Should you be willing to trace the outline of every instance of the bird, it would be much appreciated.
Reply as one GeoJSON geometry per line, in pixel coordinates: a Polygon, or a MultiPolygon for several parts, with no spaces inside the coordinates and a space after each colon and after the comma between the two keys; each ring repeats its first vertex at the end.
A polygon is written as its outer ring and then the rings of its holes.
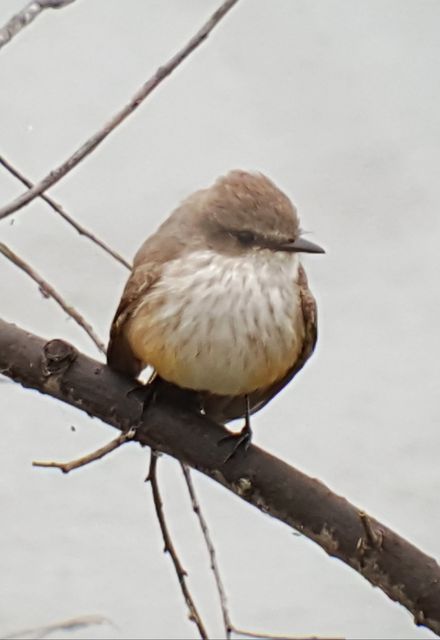
{"type": "Polygon", "coordinates": [[[196,395],[200,411],[223,426],[235,419],[246,419],[240,433],[230,433],[236,440],[231,456],[243,443],[247,449],[251,438],[250,415],[260,410],[300,371],[313,352],[317,341],[317,307],[299,257],[300,253],[325,253],[323,248],[304,237],[296,208],[287,195],[262,173],[232,170],[209,187],[198,190],[184,200],[142,245],[135,256],[133,266],[111,326],[107,360],[111,368],[135,378],[148,366],[152,367],[155,379],[196,395]]]}

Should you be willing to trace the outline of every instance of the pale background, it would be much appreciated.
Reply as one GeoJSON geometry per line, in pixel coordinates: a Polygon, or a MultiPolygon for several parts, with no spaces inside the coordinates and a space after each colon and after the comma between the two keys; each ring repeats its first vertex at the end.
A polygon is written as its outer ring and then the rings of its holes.
{"type": "MultiPolygon", "coordinates": [[[[320,338],[316,354],[293,384],[254,419],[255,442],[324,482],[434,556],[439,556],[440,342],[438,326],[440,250],[440,81],[440,2],[434,0],[242,0],[207,41],[104,145],[50,192],[78,219],[130,259],[140,243],[185,195],[234,167],[265,171],[294,199],[311,238],[327,247],[328,255],[306,257],[306,267],[319,304],[320,338]]],[[[195,628],[189,622],[169,559],[161,553],[162,543],[146,484],[147,452],[133,445],[69,476],[30,467],[33,459],[69,459],[105,443],[116,432],[68,406],[2,381],[0,388],[2,439],[0,450],[0,634],[88,613],[108,616],[116,626],[102,626],[69,635],[74,638],[196,638],[195,628]]],[[[121,106],[156,69],[188,39],[218,5],[218,0],[81,0],[60,11],[47,11],[0,53],[0,151],[31,179],[39,179],[63,160],[121,106]]],[[[203,477],[195,478],[217,547],[235,625],[256,631],[363,638],[428,638],[434,635],[413,625],[410,615],[342,563],[326,556],[320,548],[255,510],[203,477]]],[[[0,236],[54,284],[86,316],[105,339],[126,275],[125,270],[63,223],[44,203],[37,201],[1,224],[0,236]]],[[[196,597],[215,637],[222,631],[208,560],[175,462],[160,463],[166,510],[196,597]]],[[[95,357],[95,346],[24,274],[0,258],[0,316],[48,338],[63,337],[95,357]]],[[[23,187],[0,169],[1,204],[22,192],[23,187]]],[[[0,25],[24,4],[24,0],[1,0],[0,25]]]]}

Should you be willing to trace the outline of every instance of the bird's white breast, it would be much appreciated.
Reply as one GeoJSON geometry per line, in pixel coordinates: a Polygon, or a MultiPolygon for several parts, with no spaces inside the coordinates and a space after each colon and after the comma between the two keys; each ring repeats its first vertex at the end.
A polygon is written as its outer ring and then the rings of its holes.
{"type": "Polygon", "coordinates": [[[301,349],[304,336],[304,326],[297,280],[299,263],[297,254],[257,250],[242,256],[227,256],[207,250],[195,252],[167,263],[160,278],[147,294],[130,321],[128,328],[128,338],[137,357],[154,368],[165,379],[183,387],[225,395],[240,395],[267,386],[284,375],[295,361],[301,349]]]}

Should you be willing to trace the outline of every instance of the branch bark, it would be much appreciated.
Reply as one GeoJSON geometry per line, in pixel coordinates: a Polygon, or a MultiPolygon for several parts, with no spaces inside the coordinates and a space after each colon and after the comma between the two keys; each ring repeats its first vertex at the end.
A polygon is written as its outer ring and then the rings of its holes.
{"type": "Polygon", "coordinates": [[[205,417],[171,405],[162,400],[149,407],[143,414],[138,396],[133,390],[142,386],[116,373],[105,365],[79,353],[74,347],[60,340],[47,341],[0,319],[0,372],[26,387],[35,389],[78,408],[120,430],[127,431],[136,424],[137,430],[134,439],[145,445],[173,456],[208,476],[265,513],[282,521],[316,542],[331,556],[339,558],[412,613],[416,624],[425,626],[440,635],[440,568],[436,561],[388,528],[334,493],[318,480],[311,478],[255,446],[224,463],[225,451],[217,445],[226,430],[205,417]]]}

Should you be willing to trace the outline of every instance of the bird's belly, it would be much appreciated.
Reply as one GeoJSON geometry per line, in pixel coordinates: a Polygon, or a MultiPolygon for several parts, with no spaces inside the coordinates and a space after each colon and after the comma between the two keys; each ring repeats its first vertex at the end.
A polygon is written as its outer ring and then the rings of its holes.
{"type": "Polygon", "coordinates": [[[298,288],[295,283],[295,264],[279,261],[269,269],[266,262],[253,264],[238,264],[237,259],[222,256],[220,260],[212,259],[195,270],[186,263],[177,268],[169,268],[157,285],[147,296],[128,324],[128,338],[135,355],[146,365],[151,365],[161,377],[182,387],[222,395],[242,395],[270,385],[282,377],[297,359],[304,339],[304,327],[298,288]]]}

